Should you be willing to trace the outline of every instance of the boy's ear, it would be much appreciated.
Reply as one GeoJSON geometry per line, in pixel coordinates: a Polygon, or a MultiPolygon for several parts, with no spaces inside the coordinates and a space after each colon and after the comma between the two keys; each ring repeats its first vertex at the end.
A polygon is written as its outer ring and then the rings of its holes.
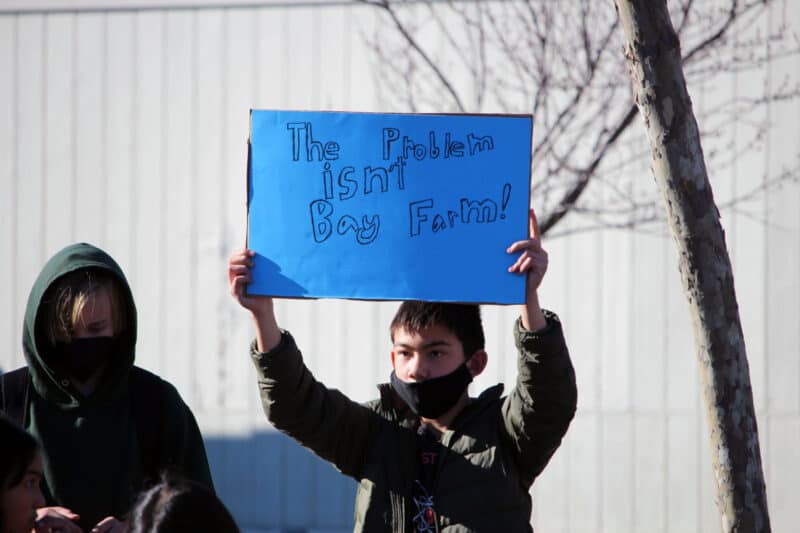
{"type": "Polygon", "coordinates": [[[396,368],[395,367],[395,353],[393,349],[390,353],[391,365],[392,363],[392,369],[396,368]]]}
{"type": "Polygon", "coordinates": [[[466,362],[467,367],[473,377],[476,377],[483,372],[487,364],[488,359],[488,355],[486,351],[481,349],[473,353],[473,354],[466,362]]]}

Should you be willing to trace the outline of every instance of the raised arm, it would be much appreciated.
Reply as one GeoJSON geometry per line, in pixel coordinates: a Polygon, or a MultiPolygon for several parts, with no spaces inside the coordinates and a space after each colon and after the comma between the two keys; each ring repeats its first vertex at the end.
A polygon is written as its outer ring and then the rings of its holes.
{"type": "Polygon", "coordinates": [[[546,272],[548,264],[548,255],[541,245],[540,233],[534,211],[530,208],[529,215],[529,239],[515,242],[507,249],[507,253],[520,253],[519,257],[508,270],[513,273],[526,274],[526,303],[521,306],[520,312],[521,326],[529,331],[535,331],[545,327],[547,322],[539,303],[538,289],[546,272]]]}
{"type": "Polygon", "coordinates": [[[530,239],[516,242],[509,247],[509,253],[521,253],[509,271],[526,275],[526,304],[522,306],[519,320],[515,327],[515,343],[519,352],[517,384],[503,403],[503,416],[506,432],[515,447],[522,477],[529,486],[545,466],[559,445],[575,413],[577,401],[577,395],[575,375],[564,338],[560,322],[555,314],[543,311],[539,305],[538,290],[548,266],[547,254],[542,247],[536,217],[531,209],[529,227],[530,239]]]}
{"type": "Polygon", "coordinates": [[[256,343],[251,348],[251,355],[256,368],[263,409],[269,421],[278,429],[332,463],[345,474],[358,479],[375,424],[379,423],[377,415],[366,407],[354,402],[338,391],[329,389],[316,379],[305,365],[301,354],[290,334],[279,329],[273,309],[273,301],[270,297],[246,295],[246,285],[252,280],[253,252],[246,249],[235,252],[230,258],[228,268],[229,289],[232,295],[251,315],[255,325],[256,343]]]}

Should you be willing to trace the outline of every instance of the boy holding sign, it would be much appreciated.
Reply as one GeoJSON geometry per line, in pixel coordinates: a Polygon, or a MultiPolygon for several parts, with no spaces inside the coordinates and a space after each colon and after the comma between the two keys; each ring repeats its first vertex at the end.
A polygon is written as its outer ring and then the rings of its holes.
{"type": "Polygon", "coordinates": [[[519,255],[508,271],[527,276],[526,302],[513,329],[519,354],[517,384],[508,396],[502,397],[502,384],[488,389],[477,398],[468,397],[467,386],[487,365],[479,308],[475,305],[444,303],[403,302],[392,322],[391,384],[380,385],[381,399],[361,405],[316,381],[306,367],[291,335],[278,327],[271,298],[246,294],[246,286],[251,281],[252,250],[240,250],[231,256],[228,268],[229,287],[234,298],[253,315],[257,337],[251,348],[266,416],[276,427],[359,481],[355,513],[355,531],[431,532],[440,531],[529,531],[532,506],[529,490],[536,476],[541,472],[560,443],[576,410],[575,376],[557,316],[540,308],[537,291],[547,268],[547,254],[542,248],[532,210],[530,239],[514,242],[506,252],[519,255]]]}

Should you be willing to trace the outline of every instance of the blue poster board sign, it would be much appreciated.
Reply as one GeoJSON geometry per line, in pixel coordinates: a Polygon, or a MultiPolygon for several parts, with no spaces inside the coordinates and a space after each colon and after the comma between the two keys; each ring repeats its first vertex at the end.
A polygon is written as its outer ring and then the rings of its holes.
{"type": "Polygon", "coordinates": [[[532,116],[528,115],[434,115],[252,110],[248,172],[248,247],[257,253],[249,293],[286,297],[440,301],[511,304],[524,302],[525,277],[506,272],[515,259],[505,251],[513,241],[527,238],[530,185],[532,116]]]}

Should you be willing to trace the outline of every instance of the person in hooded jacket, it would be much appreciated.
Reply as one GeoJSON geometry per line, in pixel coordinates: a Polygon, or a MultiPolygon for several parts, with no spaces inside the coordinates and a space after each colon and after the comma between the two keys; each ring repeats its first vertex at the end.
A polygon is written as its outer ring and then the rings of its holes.
{"type": "Polygon", "coordinates": [[[119,265],[103,250],[82,242],[62,249],[45,264],[29,295],[23,327],[23,351],[28,366],[0,377],[0,408],[41,441],[44,479],[42,483],[48,505],[38,510],[39,521],[57,524],[53,531],[126,531],[125,517],[138,492],[158,482],[163,471],[173,472],[214,489],[202,438],[193,414],[172,385],[151,373],[134,366],[137,325],[136,310],[131,290],[119,265]]]}

